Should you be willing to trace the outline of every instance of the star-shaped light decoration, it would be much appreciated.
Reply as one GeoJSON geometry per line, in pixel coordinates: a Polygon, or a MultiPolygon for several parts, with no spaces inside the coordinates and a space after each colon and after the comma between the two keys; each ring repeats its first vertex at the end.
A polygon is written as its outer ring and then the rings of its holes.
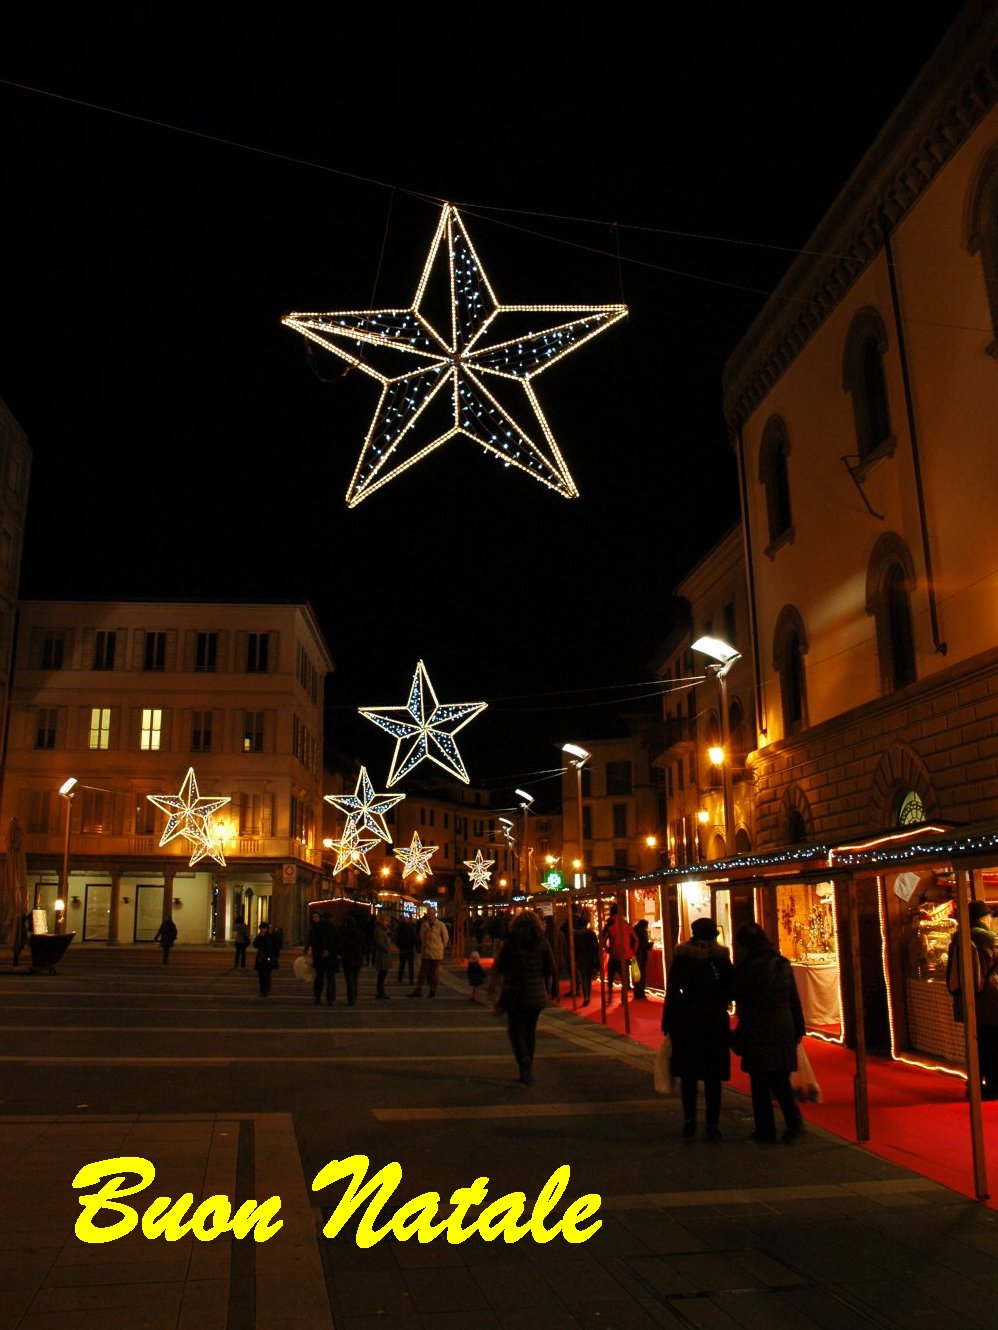
{"type": "Polygon", "coordinates": [[[439,704],[422,659],[417,664],[411,687],[408,701],[405,705],[385,708],[358,708],[359,712],[397,740],[387,783],[390,788],[424,760],[429,760],[468,785],[469,777],[453,737],[489,704],[482,702],[439,704]],[[400,763],[403,742],[412,741],[400,763]]]}
{"type": "Polygon", "coordinates": [[[348,815],[351,822],[358,828],[372,831],[383,841],[390,843],[392,839],[383,814],[405,798],[404,794],[376,794],[365,767],[361,766],[354,795],[325,795],[324,800],[348,815]]]}
{"type": "Polygon", "coordinates": [[[418,833],[414,832],[409,849],[396,848],[396,855],[403,864],[402,880],[413,874],[432,875],[432,870],[429,865],[429,859],[439,847],[435,845],[422,845],[418,833]]]}
{"type": "Polygon", "coordinates": [[[469,879],[473,887],[487,889],[492,875],[490,871],[496,861],[492,859],[485,860],[480,849],[476,853],[475,859],[471,861],[463,861],[464,865],[469,871],[469,879]]]}
{"type": "Polygon", "coordinates": [[[336,861],[332,871],[334,876],[347,869],[353,867],[369,875],[371,871],[367,859],[367,853],[379,843],[378,838],[360,838],[357,826],[352,819],[348,818],[342,835],[339,840],[332,841],[331,846],[336,852],[336,861]]]}
{"type": "Polygon", "coordinates": [[[516,467],[568,499],[579,494],[533,389],[532,380],[563,357],[626,316],[626,305],[502,305],[496,298],[456,208],[444,204],[412,305],[406,309],[287,314],[281,321],[382,384],[381,396],[345,497],[350,508],[458,434],[466,436],[509,466],[516,467]],[[534,434],[516,422],[525,399],[534,417],[534,434]],[[408,362],[399,373],[399,359],[404,356],[408,362]]]}
{"type": "Polygon", "coordinates": [[[146,795],[147,799],[169,816],[159,844],[161,848],[180,835],[193,842],[194,850],[191,859],[191,867],[203,857],[215,858],[224,866],[224,860],[221,856],[221,838],[210,815],[230,801],[230,796],[200,796],[194,768],[189,768],[177,795],[146,795]]]}

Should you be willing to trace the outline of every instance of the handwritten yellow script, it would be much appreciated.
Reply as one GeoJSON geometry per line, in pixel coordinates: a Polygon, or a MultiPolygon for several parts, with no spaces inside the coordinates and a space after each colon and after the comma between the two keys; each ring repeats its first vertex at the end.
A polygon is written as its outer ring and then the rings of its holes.
{"type": "MultiPolygon", "coordinates": [[[[370,1248],[389,1235],[404,1243],[414,1236],[422,1245],[443,1237],[454,1246],[476,1235],[488,1243],[500,1237],[509,1245],[527,1237],[540,1244],[559,1238],[573,1244],[585,1242],[599,1230],[603,1221],[593,1218],[602,1203],[599,1194],[585,1194],[568,1205],[560,1219],[551,1220],[571,1181],[568,1164],[554,1170],[531,1206],[522,1191],[505,1194],[487,1204],[489,1179],[483,1176],[450,1194],[450,1213],[440,1219],[441,1197],[438,1192],[425,1192],[404,1203],[378,1226],[382,1213],[403,1179],[399,1162],[387,1163],[365,1184],[370,1158],[360,1154],[327,1163],[312,1181],[313,1192],[348,1179],[348,1185],[322,1232],[326,1238],[336,1237],[357,1211],[362,1211],[356,1230],[357,1247],[370,1248]]],[[[124,1199],[149,1189],[156,1177],[155,1165],[142,1156],[122,1156],[88,1163],[78,1170],[71,1185],[82,1192],[78,1199],[83,1210],[74,1227],[77,1238],[88,1244],[104,1244],[123,1238],[140,1226],[145,1239],[174,1242],[190,1235],[206,1243],[225,1234],[262,1243],[273,1237],[283,1226],[280,1196],[244,1201],[234,1212],[230,1198],[217,1193],[196,1204],[190,1191],[175,1199],[158,1195],[141,1213],[124,1199]]]]}

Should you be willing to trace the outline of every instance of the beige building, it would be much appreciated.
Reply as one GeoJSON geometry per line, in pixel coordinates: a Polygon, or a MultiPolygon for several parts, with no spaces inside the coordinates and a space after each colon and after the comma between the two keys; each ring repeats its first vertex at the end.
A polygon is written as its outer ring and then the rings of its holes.
{"type": "Polygon", "coordinates": [[[754,756],[757,848],[848,837],[930,819],[965,823],[998,816],[998,467],[998,109],[995,105],[998,23],[993,5],[970,3],[883,130],[733,355],[726,370],[724,403],[741,473],[755,642],[754,663],[759,735],[754,756]]]}
{"type": "Polygon", "coordinates": [[[299,938],[306,902],[321,893],[323,684],[334,663],[308,605],[32,601],[20,606],[1,821],[17,816],[23,830],[31,894],[55,926],[56,900],[65,899],[65,926],[82,941],[149,942],[164,914],[172,912],[182,943],[224,942],[240,914],[254,927],[264,917],[283,928],[288,941],[299,938]],[[147,796],[191,794],[184,780],[192,768],[201,799],[219,795],[228,801],[213,814],[225,867],[208,856],[191,865],[192,842],[179,835],[160,845],[168,817],[147,796]],[[70,776],[77,782],[66,797],[58,792],[70,776]]]}
{"type": "Polygon", "coordinates": [[[8,695],[14,639],[14,629],[31,465],[31,452],[24,433],[1,399],[0,402],[0,754],[2,754],[7,722],[8,695]]]}

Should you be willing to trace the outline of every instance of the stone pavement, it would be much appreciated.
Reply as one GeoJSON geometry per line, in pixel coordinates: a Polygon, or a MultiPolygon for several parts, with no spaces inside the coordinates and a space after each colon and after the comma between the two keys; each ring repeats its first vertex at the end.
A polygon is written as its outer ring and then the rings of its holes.
{"type": "MultiPolygon", "coordinates": [[[[365,1080],[363,1112],[350,1103],[350,1081],[327,1097],[326,1118],[343,1120],[343,1151],[369,1147],[373,1170],[395,1157],[404,1162],[404,1179],[386,1212],[444,1179],[443,1159],[469,1184],[477,1174],[497,1176],[490,1200],[518,1177],[531,1203],[547,1173],[570,1158],[573,1178],[565,1202],[588,1190],[600,1193],[602,1228],[585,1244],[469,1240],[461,1245],[387,1239],[365,1250],[356,1245],[353,1224],[332,1240],[320,1233],[343,1188],[309,1191],[319,1155],[304,1148],[309,1107],[261,1112],[240,1087],[246,1111],[184,1112],[189,1097],[177,1057],[174,1100],[162,1112],[90,1113],[85,1102],[52,1114],[0,1116],[0,1330],[166,1330],[469,1330],[631,1330],[644,1326],[700,1327],[704,1330],[867,1330],[871,1327],[991,1327],[998,1290],[998,1216],[987,1208],[814,1128],[789,1147],[749,1145],[750,1109],[743,1096],[725,1091],[722,1144],[681,1141],[676,1106],[651,1095],[650,1054],[630,1040],[552,1007],[541,1020],[538,1085],[527,1091],[507,1081],[503,1030],[470,1005],[462,971],[448,969],[436,1003],[395,1001],[331,1009],[329,1029],[303,1030],[303,1048],[320,1041],[335,1075],[365,1080]],[[122,1155],[154,1158],[162,1180],[134,1202],[139,1210],[169,1182],[170,1195],[280,1198],[284,1228],[270,1240],[152,1241],[135,1234],[104,1245],[82,1244],[72,1230],[81,1207],[67,1180],[80,1162],[122,1155]],[[448,1072],[464,1025],[485,1048],[461,1080],[448,1072]],[[349,1052],[369,1037],[377,1058],[349,1052]],[[396,1053],[388,1027],[407,1030],[396,1053]]],[[[282,973],[272,1001],[239,1007],[238,1022],[299,1019],[302,989],[282,973]]],[[[11,1033],[0,1035],[0,1078],[14,1075],[11,1033]]],[[[222,1028],[224,1000],[214,996],[210,1021],[222,1028]]],[[[30,1048],[40,1062],[46,1045],[39,1032],[30,1048]]],[[[24,999],[0,978],[0,998],[24,999]]],[[[30,991],[31,1004],[46,1000],[42,986],[30,991]]],[[[11,1031],[15,1005],[0,1020],[11,1031]]]]}

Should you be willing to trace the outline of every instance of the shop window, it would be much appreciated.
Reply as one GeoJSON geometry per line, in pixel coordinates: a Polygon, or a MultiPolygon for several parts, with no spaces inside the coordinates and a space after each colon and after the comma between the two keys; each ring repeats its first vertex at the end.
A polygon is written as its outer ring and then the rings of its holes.
{"type": "Polygon", "coordinates": [[[911,599],[911,589],[914,584],[914,563],[905,542],[892,533],[885,533],[875,544],[868,567],[866,591],[866,611],[874,617],[882,694],[887,694],[916,681],[916,657],[911,599]]]}
{"type": "Polygon", "coordinates": [[[984,157],[972,188],[968,213],[969,223],[967,241],[969,253],[980,256],[983,277],[990,314],[992,339],[986,348],[987,354],[998,359],[998,144],[994,144],[984,157]]]}
{"type": "Polygon", "coordinates": [[[774,637],[774,667],[780,679],[780,687],[784,738],[800,733],[806,727],[806,680],[804,662],[807,646],[803,622],[795,606],[786,606],[779,616],[774,637]]]}
{"type": "Polygon", "coordinates": [[[852,398],[858,457],[861,465],[872,456],[889,450],[893,445],[884,362],[888,342],[883,322],[876,310],[867,307],[855,316],[847,336],[843,364],[843,388],[852,398]]]}
{"type": "MultiPolygon", "coordinates": [[[[789,476],[787,460],[790,453],[789,439],[785,425],[779,417],[774,416],[768,422],[763,432],[759,456],[759,480],[765,490],[768,525],[769,544],[766,552],[771,558],[778,546],[792,539],[793,533],[789,476]]],[[[727,639],[733,641],[733,635],[727,639]]]]}

